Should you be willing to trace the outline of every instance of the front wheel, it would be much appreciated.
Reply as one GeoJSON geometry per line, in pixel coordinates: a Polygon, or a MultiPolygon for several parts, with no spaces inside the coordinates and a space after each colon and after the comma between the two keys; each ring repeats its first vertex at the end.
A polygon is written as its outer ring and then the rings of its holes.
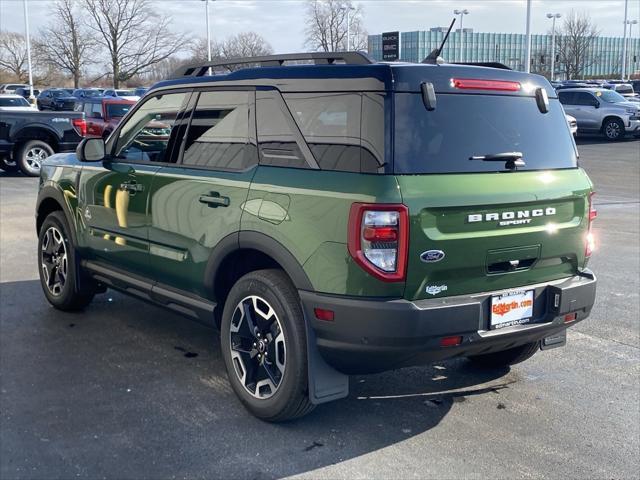
{"type": "Polygon", "coordinates": [[[606,138],[611,141],[615,141],[619,140],[623,138],[625,133],[625,128],[623,122],[619,119],[608,119],[603,126],[603,132],[606,138]]]}
{"type": "Polygon", "coordinates": [[[18,151],[16,157],[16,162],[23,173],[28,176],[38,176],[40,173],[40,169],[43,161],[48,157],[54,153],[54,152],[50,145],[41,140],[32,140],[25,143],[18,151]]]}
{"type": "Polygon", "coordinates": [[[289,420],[305,415],[315,407],[308,398],[306,328],[297,292],[284,272],[277,270],[261,270],[244,275],[232,288],[226,301],[221,324],[221,343],[226,370],[232,387],[246,408],[257,417],[272,422],[289,420]]]}
{"type": "Polygon", "coordinates": [[[90,303],[93,298],[94,294],[81,291],[79,283],[74,246],[69,235],[69,228],[63,213],[58,210],[46,216],[39,233],[38,250],[39,273],[42,289],[49,303],[56,308],[65,311],[73,311],[82,309],[90,303]]]}
{"type": "Polygon", "coordinates": [[[533,342],[506,350],[481,355],[469,356],[468,360],[480,366],[485,367],[493,368],[510,366],[524,361],[530,358],[538,351],[540,346],[539,342],[533,342]]]}

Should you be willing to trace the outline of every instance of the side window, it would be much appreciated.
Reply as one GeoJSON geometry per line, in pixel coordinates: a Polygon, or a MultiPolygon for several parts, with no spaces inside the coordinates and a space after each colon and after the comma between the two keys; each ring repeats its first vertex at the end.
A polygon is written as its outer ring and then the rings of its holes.
{"type": "Polygon", "coordinates": [[[144,102],[124,124],[119,132],[114,152],[117,158],[135,162],[145,161],[158,162],[169,162],[174,161],[170,156],[170,149],[173,128],[179,113],[186,101],[188,93],[172,93],[155,95],[144,102]]]}
{"type": "Polygon", "coordinates": [[[596,101],[597,101],[594,96],[587,92],[578,92],[574,95],[576,95],[576,99],[575,104],[580,105],[587,106],[591,106],[595,105],[596,101]]]}
{"type": "Polygon", "coordinates": [[[83,110],[85,114],[85,118],[91,118],[92,115],[91,115],[93,104],[91,103],[85,103],[83,106],[83,110]]]}
{"type": "Polygon", "coordinates": [[[242,170],[258,163],[255,145],[250,144],[250,122],[253,91],[213,91],[200,93],[189,127],[184,147],[182,163],[188,165],[207,167],[214,169],[237,170],[242,170]]]}
{"type": "Polygon", "coordinates": [[[286,117],[287,112],[283,111],[286,107],[279,96],[279,92],[269,91],[256,91],[256,116],[258,143],[260,155],[260,163],[264,165],[300,168],[310,168],[298,143],[290,119],[286,117]]]}
{"type": "Polygon", "coordinates": [[[566,105],[575,105],[574,100],[575,97],[573,92],[559,92],[559,100],[561,104],[566,105]]]}
{"type": "Polygon", "coordinates": [[[284,98],[321,169],[338,171],[359,172],[377,172],[382,163],[384,131],[384,99],[378,95],[364,95],[357,93],[338,92],[334,93],[300,93],[284,94],[284,98]]]}
{"type": "Polygon", "coordinates": [[[101,118],[102,116],[102,104],[100,103],[95,103],[93,104],[92,105],[92,114],[91,116],[95,118],[101,118]]]}

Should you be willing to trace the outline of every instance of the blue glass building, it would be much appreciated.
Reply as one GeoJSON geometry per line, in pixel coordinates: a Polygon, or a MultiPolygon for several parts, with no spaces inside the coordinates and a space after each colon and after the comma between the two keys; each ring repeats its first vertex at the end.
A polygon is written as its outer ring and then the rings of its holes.
{"type": "MultiPolygon", "coordinates": [[[[525,52],[525,35],[512,33],[481,33],[465,28],[462,36],[459,30],[452,31],[442,54],[445,61],[488,62],[499,62],[517,70],[524,70],[525,52]],[[462,61],[460,57],[460,42],[463,37],[462,61]]],[[[621,68],[623,37],[599,37],[594,40],[584,73],[585,77],[620,78],[621,68]]],[[[400,32],[400,61],[420,62],[435,48],[441,44],[447,28],[438,27],[425,31],[400,32]]],[[[548,75],[550,71],[551,57],[551,35],[532,35],[531,62],[531,71],[548,75]]],[[[629,48],[628,53],[627,71],[640,76],[640,38],[627,39],[629,48]]],[[[382,60],[382,34],[368,36],[368,51],[376,60],[382,60]]],[[[556,60],[555,78],[565,79],[563,64],[556,60]]]]}

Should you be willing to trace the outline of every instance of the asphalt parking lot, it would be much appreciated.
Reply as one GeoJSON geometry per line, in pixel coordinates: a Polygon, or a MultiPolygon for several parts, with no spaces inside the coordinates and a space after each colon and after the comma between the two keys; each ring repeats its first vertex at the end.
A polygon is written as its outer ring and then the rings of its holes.
{"type": "Polygon", "coordinates": [[[612,144],[589,138],[578,140],[581,161],[596,185],[598,249],[590,265],[599,277],[598,299],[591,317],[570,330],[567,347],[544,352],[510,370],[476,371],[463,359],[377,375],[352,378],[350,397],[321,407],[297,422],[273,426],[255,419],[243,409],[227,383],[215,331],[181,317],[114,292],[100,295],[83,314],[65,314],[50,308],[40,290],[35,260],[36,240],[33,214],[38,179],[0,173],[0,478],[192,478],[213,477],[262,479],[289,476],[316,478],[504,478],[527,477],[568,478],[637,478],[640,467],[640,320],[639,304],[640,140],[612,144]]]}

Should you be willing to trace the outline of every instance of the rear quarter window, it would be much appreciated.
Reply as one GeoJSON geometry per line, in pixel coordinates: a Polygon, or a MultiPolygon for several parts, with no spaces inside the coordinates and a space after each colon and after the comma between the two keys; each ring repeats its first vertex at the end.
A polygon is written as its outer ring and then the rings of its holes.
{"type": "Polygon", "coordinates": [[[419,93],[396,93],[395,98],[394,169],[397,174],[440,173],[467,173],[504,171],[504,163],[468,160],[473,156],[511,152],[521,152],[526,165],[517,170],[533,170],[571,168],[577,166],[577,156],[574,142],[569,130],[563,108],[557,99],[550,99],[549,113],[541,113],[533,97],[498,95],[452,94],[437,94],[437,109],[428,112],[419,93]]]}

